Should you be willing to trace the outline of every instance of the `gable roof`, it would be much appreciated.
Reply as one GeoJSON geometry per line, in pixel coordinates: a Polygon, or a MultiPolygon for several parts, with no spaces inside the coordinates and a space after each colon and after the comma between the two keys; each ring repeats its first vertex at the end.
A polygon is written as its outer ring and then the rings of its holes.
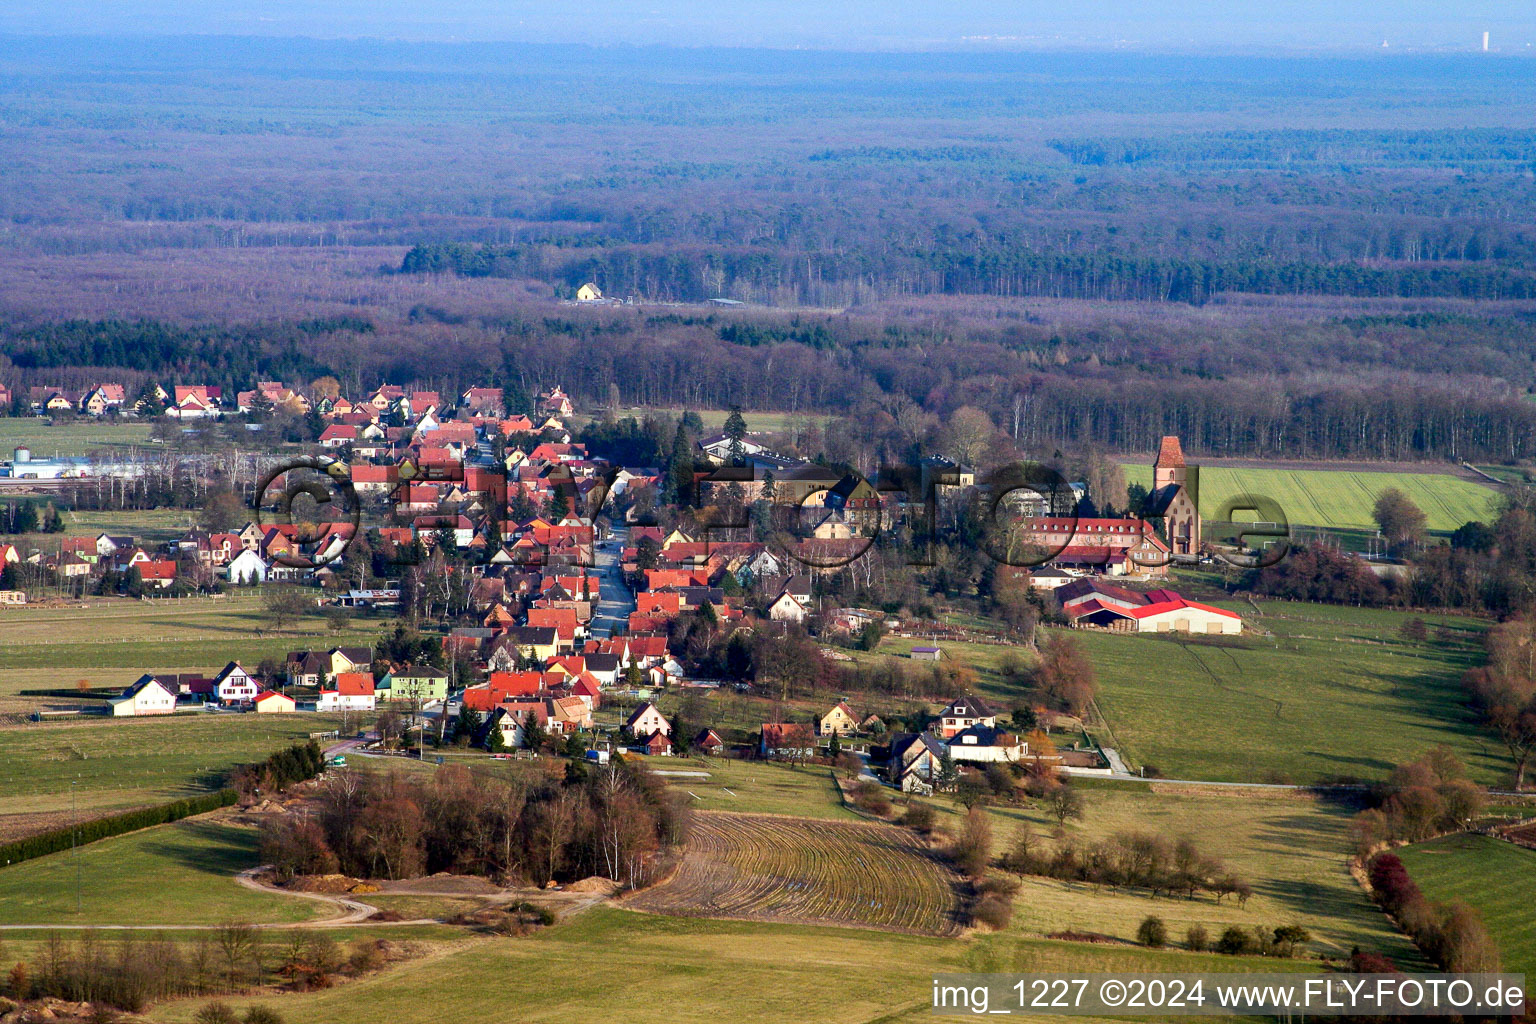
{"type": "Polygon", "coordinates": [[[995,717],[996,713],[994,709],[984,701],[974,696],[966,695],[952,700],[941,713],[941,717],[963,717],[978,718],[995,717]]]}

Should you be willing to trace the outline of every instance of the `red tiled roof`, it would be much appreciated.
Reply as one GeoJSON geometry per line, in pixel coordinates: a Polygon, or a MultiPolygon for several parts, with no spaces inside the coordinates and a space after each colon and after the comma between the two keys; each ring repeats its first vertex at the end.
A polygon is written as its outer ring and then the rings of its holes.
{"type": "Polygon", "coordinates": [[[1154,466],[1178,468],[1186,465],[1179,438],[1171,435],[1162,438],[1154,466]]]}

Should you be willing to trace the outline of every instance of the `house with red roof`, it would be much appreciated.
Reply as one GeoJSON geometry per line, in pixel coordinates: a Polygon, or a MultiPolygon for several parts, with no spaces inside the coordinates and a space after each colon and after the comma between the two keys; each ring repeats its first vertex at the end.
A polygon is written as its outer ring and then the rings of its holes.
{"type": "Polygon", "coordinates": [[[374,680],[371,672],[343,672],[336,674],[331,683],[322,685],[316,707],[316,711],[357,710],[371,710],[375,708],[376,696],[374,680]]]}

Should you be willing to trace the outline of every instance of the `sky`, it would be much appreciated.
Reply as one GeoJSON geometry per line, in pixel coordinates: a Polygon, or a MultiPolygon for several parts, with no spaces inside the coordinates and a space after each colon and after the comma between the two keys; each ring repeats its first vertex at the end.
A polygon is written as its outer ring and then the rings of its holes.
{"type": "Polygon", "coordinates": [[[1536,53],[1536,4],[1528,0],[1010,0],[446,0],[3,0],[0,4],[0,34],[167,35],[192,34],[382,38],[427,41],[511,41],[645,45],[802,47],[861,50],[892,50],[976,48],[1046,49],[1117,48],[1222,52],[1253,49],[1312,50],[1415,49],[1476,50],[1488,30],[1493,49],[1505,53],[1536,53]]]}

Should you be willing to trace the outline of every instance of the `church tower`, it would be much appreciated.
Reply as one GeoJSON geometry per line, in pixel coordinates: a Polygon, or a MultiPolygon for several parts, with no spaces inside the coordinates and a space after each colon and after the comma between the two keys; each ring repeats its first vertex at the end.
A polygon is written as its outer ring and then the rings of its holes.
{"type": "Polygon", "coordinates": [[[1178,436],[1164,436],[1161,441],[1159,451],[1153,465],[1153,490],[1157,491],[1171,484],[1183,485],[1186,481],[1187,468],[1178,436]]]}
{"type": "Polygon", "coordinates": [[[1158,453],[1153,465],[1153,489],[1149,497],[1150,515],[1162,517],[1164,537],[1173,555],[1193,558],[1199,556],[1201,544],[1201,522],[1198,507],[1198,478],[1191,479],[1178,436],[1164,436],[1161,441],[1158,453]]]}

